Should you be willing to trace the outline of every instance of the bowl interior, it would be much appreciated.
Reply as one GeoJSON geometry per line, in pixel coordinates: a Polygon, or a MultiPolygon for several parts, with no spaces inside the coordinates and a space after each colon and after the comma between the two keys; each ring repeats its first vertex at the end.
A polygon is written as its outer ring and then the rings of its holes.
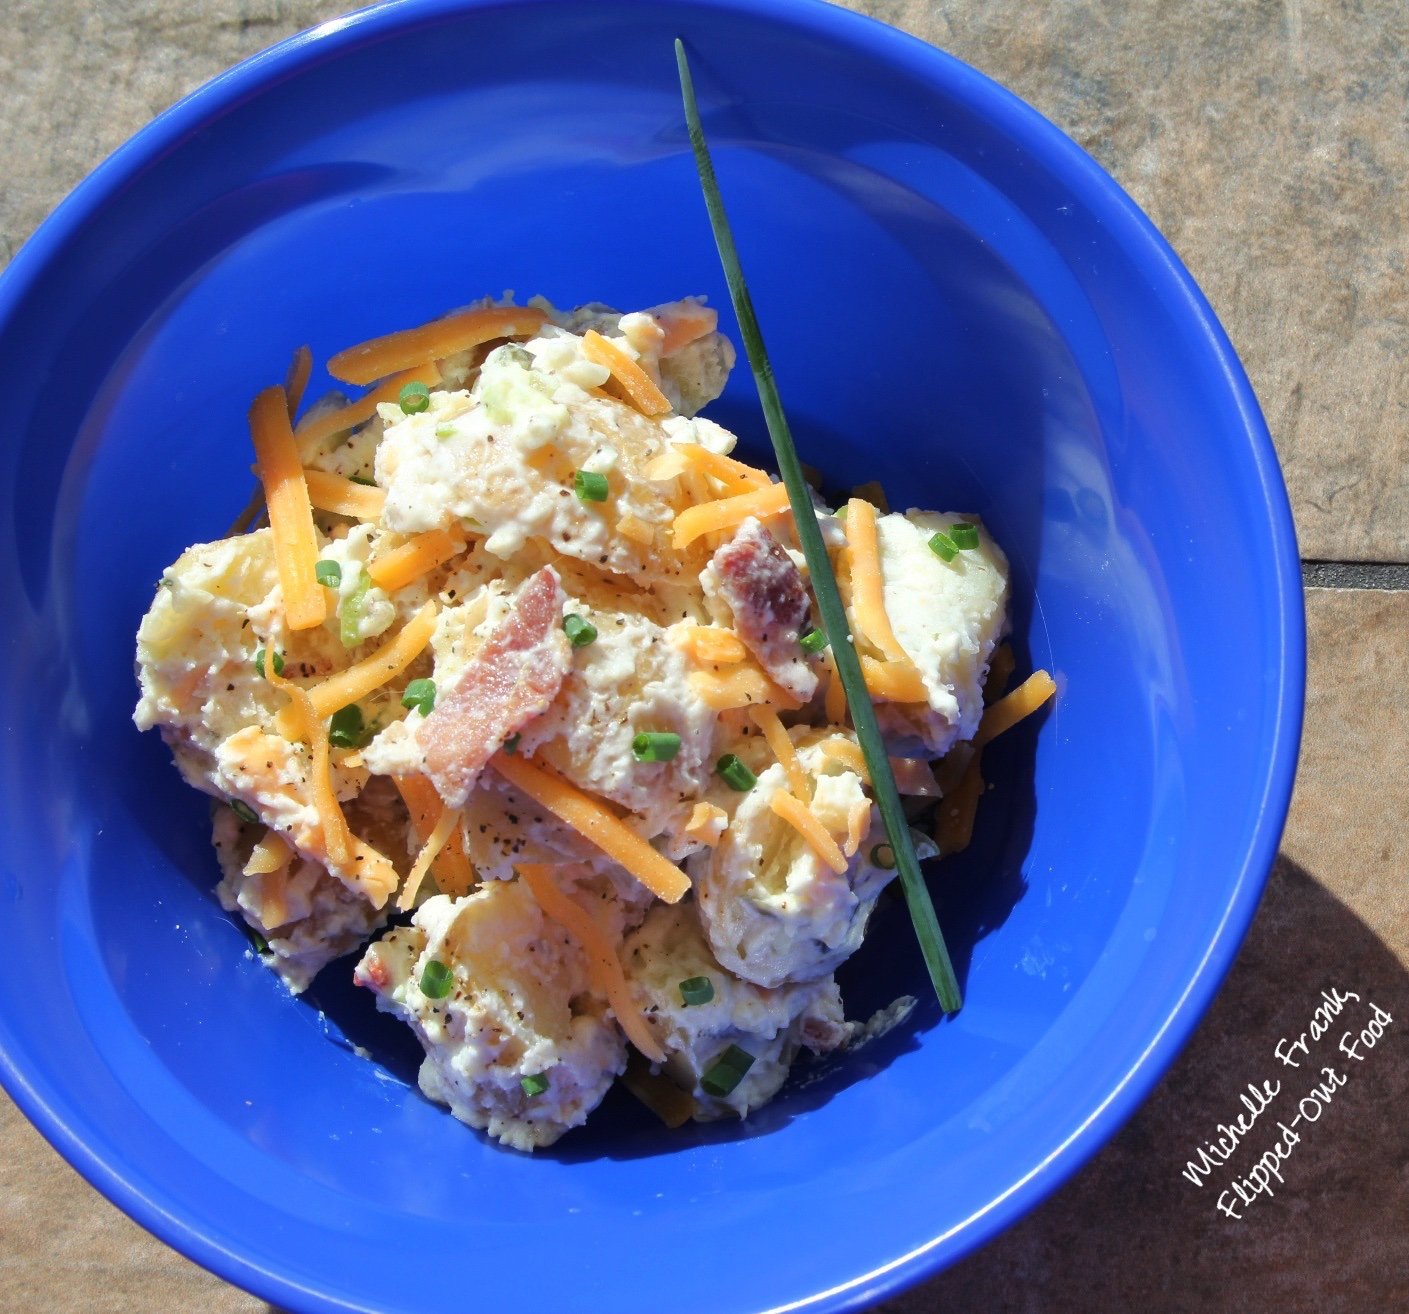
{"type": "MultiPolygon", "coordinates": [[[[0,695],[10,733],[0,760],[11,961],[0,982],[4,1080],[67,1155],[139,1219],[208,1265],[289,1308],[413,1309],[478,1293],[486,1305],[519,1295],[523,1259],[538,1255],[536,1298],[557,1307],[728,1312],[861,1303],[976,1243],[1051,1186],[1126,1115],[1197,1019],[1250,917],[1286,805],[1300,694],[1299,621],[1286,505],[1260,420],[1225,341],[1175,261],[1105,176],[1053,130],[975,74],[894,32],[823,7],[602,3],[402,7],[307,38],[226,76],[129,145],[66,205],[0,284],[0,376],[10,418],[0,489],[11,512],[0,563],[11,662],[0,695]],[[923,1001],[906,1025],[847,1058],[804,1070],[749,1124],[666,1132],[616,1095],[586,1129],[531,1159],[492,1148],[415,1093],[415,1047],[350,987],[344,962],[297,1003],[246,952],[244,935],[216,905],[204,800],[181,785],[160,741],[131,727],[133,634],[161,571],[187,544],[220,535],[250,490],[245,407],[304,341],[320,362],[341,346],[501,289],[632,307],[699,292],[728,307],[683,131],[670,42],[686,37],[722,184],[800,450],[839,487],[879,477],[894,503],[981,513],[1012,559],[1019,671],[1046,665],[1061,687],[1052,712],[994,745],[977,842],[932,878],[968,1001],[957,1019],[941,1023],[898,901],[841,978],[853,1017],[913,992],[923,1001]]],[[[743,368],[711,413],[762,456],[767,439],[743,368]]]]}

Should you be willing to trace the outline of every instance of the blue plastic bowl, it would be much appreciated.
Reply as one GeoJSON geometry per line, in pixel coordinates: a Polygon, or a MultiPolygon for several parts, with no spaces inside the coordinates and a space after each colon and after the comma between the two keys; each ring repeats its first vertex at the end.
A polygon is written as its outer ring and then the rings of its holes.
{"type": "MultiPolygon", "coordinates": [[[[1166,244],[1108,176],[1040,116],[962,64],[889,28],[821,4],[761,0],[476,4],[425,0],[363,13],[296,38],[220,77],[138,134],[65,201],[0,279],[0,390],[7,416],[0,489],[10,508],[0,556],[5,635],[0,766],[7,966],[0,976],[0,1077],[30,1118],[89,1181],[150,1230],[219,1274],[290,1310],[512,1308],[710,1313],[855,1309],[955,1259],[1018,1217],[1093,1153],[1143,1098],[1190,1033],[1233,958],[1273,858],[1292,783],[1303,689],[1302,612],[1292,522],[1270,441],[1238,362],[1206,303],[1166,244]],[[186,544],[220,534],[249,490],[245,406],[306,340],[316,356],[502,288],[632,307],[700,291],[727,305],[683,130],[670,39],[686,38],[740,246],[804,457],[842,484],[879,476],[895,502],[981,512],[1013,559],[1019,660],[1056,671],[1061,694],[1045,720],[998,742],[976,845],[932,877],[968,999],[955,1021],[922,1004],[907,1026],[845,1060],[806,1072],[749,1124],[664,1132],[623,1095],[555,1150],[529,1158],[493,1148],[414,1092],[410,1043],[334,970],[300,1003],[245,954],[244,935],[215,905],[204,801],[181,785],[158,738],[133,731],[132,637],[161,570],[186,544]]],[[[925,985],[902,908],[893,904],[843,979],[854,1016],[925,985]]],[[[749,379],[740,372],[715,412],[761,449],[763,433],[749,379]]]]}

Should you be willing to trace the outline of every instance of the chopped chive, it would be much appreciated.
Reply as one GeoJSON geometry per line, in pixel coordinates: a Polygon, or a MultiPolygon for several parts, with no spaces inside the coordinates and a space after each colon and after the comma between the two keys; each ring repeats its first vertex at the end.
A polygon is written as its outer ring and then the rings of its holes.
{"type": "Polygon", "coordinates": [[[706,1004],[714,1000],[715,992],[712,980],[704,976],[697,976],[681,981],[678,987],[683,1005],[688,1007],[706,1004]]]}
{"type": "Polygon", "coordinates": [[[252,824],[257,824],[259,820],[258,816],[252,808],[241,799],[229,799],[229,807],[242,821],[252,824]]]}
{"type": "MultiPolygon", "coordinates": [[[[264,647],[259,647],[256,652],[254,659],[254,664],[257,674],[261,679],[266,678],[266,651],[264,647]]],[[[272,666],[276,676],[283,676],[285,667],[285,660],[282,652],[276,649],[273,654],[272,666]]]]}
{"type": "Polygon", "coordinates": [[[745,763],[734,754],[725,754],[719,758],[716,767],[717,774],[733,789],[739,792],[746,792],[756,785],[757,777],[745,763]]]}
{"type": "Polygon", "coordinates": [[[887,870],[895,869],[896,863],[895,851],[888,843],[879,843],[872,848],[869,855],[871,866],[887,870]]]}
{"type": "Polygon", "coordinates": [[[399,395],[399,405],[403,412],[409,415],[421,413],[429,409],[430,402],[429,389],[425,384],[413,381],[406,384],[401,388],[399,395]]]}
{"type": "Polygon", "coordinates": [[[322,559],[315,564],[315,576],[318,583],[326,587],[336,588],[340,586],[342,577],[341,563],[330,559],[322,559]]]}
{"type": "Polygon", "coordinates": [[[732,1043],[714,1061],[700,1078],[700,1086],[707,1093],[718,1098],[724,1098],[734,1091],[755,1061],[755,1057],[732,1043]]]}
{"type": "Polygon", "coordinates": [[[513,755],[517,753],[521,738],[521,734],[517,732],[504,741],[503,750],[506,754],[513,755]]]}
{"type": "Polygon", "coordinates": [[[936,532],[928,541],[928,545],[932,551],[944,561],[952,561],[957,554],[958,548],[952,539],[943,532],[936,532]]]}
{"type": "Polygon", "coordinates": [[[435,431],[435,436],[439,439],[447,439],[454,436],[456,429],[454,424],[450,423],[437,424],[435,431]]]}
{"type": "Polygon", "coordinates": [[[447,965],[437,959],[430,959],[422,970],[420,982],[420,990],[427,998],[442,999],[449,995],[453,986],[453,973],[447,965]]]}
{"type": "Polygon", "coordinates": [[[331,746],[341,748],[358,748],[365,740],[365,725],[363,713],[358,705],[351,704],[335,712],[331,718],[329,726],[329,741],[331,746]]]}
{"type": "Polygon", "coordinates": [[[827,639],[825,633],[817,627],[812,627],[802,634],[799,639],[799,644],[803,651],[810,654],[820,653],[827,645],[827,639]]]}
{"type": "Polygon", "coordinates": [[[530,1074],[521,1077],[520,1084],[525,1094],[530,1097],[538,1096],[549,1089],[549,1079],[544,1074],[530,1074]]]}
{"type": "Polygon", "coordinates": [[[669,762],[678,754],[682,742],[680,735],[674,732],[642,732],[635,735],[632,741],[632,751],[637,760],[645,762],[669,762]]]}
{"type": "Polygon", "coordinates": [[[432,679],[422,678],[409,682],[400,701],[405,708],[417,708],[423,716],[429,716],[434,708],[437,687],[432,679]]]}
{"type": "Polygon", "coordinates": [[[739,260],[701,124],[684,44],[677,38],[675,49],[686,122],[709,218],[781,474],[788,491],[797,536],[805,558],[823,624],[873,784],[874,796],[894,852],[910,914],[929,974],[942,1008],[947,1012],[957,1011],[963,1001],[915,852],[889,760],[849,631],[835,578],[783,409],[773,372],[739,260]]]}
{"type": "Polygon", "coordinates": [[[600,473],[579,470],[574,473],[574,489],[578,498],[585,502],[603,502],[608,499],[609,487],[606,476],[600,473]]]}
{"type": "Polygon", "coordinates": [[[949,535],[955,547],[961,550],[972,550],[977,548],[980,542],[978,528],[974,524],[966,522],[958,522],[950,526],[949,535]]]}
{"type": "Polygon", "coordinates": [[[349,477],[351,482],[364,486],[373,487],[377,486],[374,479],[362,475],[354,474],[349,477]]]}
{"type": "Polygon", "coordinates": [[[597,628],[577,614],[570,614],[564,617],[563,629],[572,647],[577,648],[586,646],[594,642],[598,636],[597,628]]]}
{"type": "Polygon", "coordinates": [[[245,931],[256,954],[264,954],[270,952],[270,947],[265,937],[255,928],[247,926],[245,931]]]}

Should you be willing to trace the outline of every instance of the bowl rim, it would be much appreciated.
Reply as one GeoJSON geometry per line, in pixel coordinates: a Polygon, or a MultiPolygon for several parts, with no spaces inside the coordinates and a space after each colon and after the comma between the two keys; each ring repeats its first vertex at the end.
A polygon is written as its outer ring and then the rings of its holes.
{"type": "MultiPolygon", "coordinates": [[[[876,19],[818,0],[671,0],[678,8],[730,12],[796,27],[890,65],[970,105],[1003,132],[1039,153],[1047,168],[1070,171],[1101,195],[1126,244],[1138,246],[1182,302],[1181,314],[1222,368],[1233,409],[1248,440],[1271,538],[1274,625],[1280,645],[1274,729],[1252,835],[1233,880],[1221,919],[1202,957],[1147,1045],[1107,1095],[1052,1153],[984,1206],[911,1251],[841,1284],[767,1311],[862,1309],[922,1281],[981,1247],[1040,1203],[1089,1161],[1142,1104],[1191,1036],[1228,973],[1251,923],[1278,851],[1295,777],[1302,727],[1306,661],[1303,589],[1293,515],[1270,432],[1237,354],[1206,298],[1166,239],[1112,176],[1047,117],[992,79],[940,48],[876,19]]],[[[105,205],[126,181],[210,119],[343,49],[420,21],[476,11],[560,4],[564,0],[385,0],[296,33],[218,74],[164,110],[108,156],[66,196],[0,271],[0,325],[7,321],[51,260],[105,205]]],[[[281,1306],[334,1311],[362,1309],[241,1255],[215,1235],[164,1209],[145,1174],[114,1163],[82,1139],[8,1051],[0,1048],[0,1082],[32,1124],[88,1183],[153,1235],[214,1274],[281,1306]]]]}

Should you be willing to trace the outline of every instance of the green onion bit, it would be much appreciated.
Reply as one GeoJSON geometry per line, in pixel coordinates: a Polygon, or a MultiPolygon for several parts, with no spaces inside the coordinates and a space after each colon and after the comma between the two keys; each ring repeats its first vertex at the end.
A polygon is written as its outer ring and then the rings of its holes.
{"type": "Polygon", "coordinates": [[[869,857],[872,866],[890,871],[896,867],[896,859],[895,852],[889,844],[885,843],[876,844],[871,850],[869,857]]]}
{"type": "Polygon", "coordinates": [[[632,751],[637,760],[645,762],[668,762],[678,754],[682,742],[679,734],[672,732],[642,732],[635,735],[632,741],[632,751]]]}
{"type": "Polygon", "coordinates": [[[757,784],[757,777],[745,763],[734,754],[725,754],[719,758],[715,768],[717,773],[734,791],[747,792],[757,784]]]}
{"type": "Polygon", "coordinates": [[[572,647],[577,648],[586,646],[594,642],[598,636],[597,628],[577,614],[570,614],[564,617],[563,629],[572,647]]]}
{"type": "Polygon", "coordinates": [[[549,1080],[544,1074],[530,1074],[521,1077],[520,1082],[522,1088],[527,1096],[532,1097],[542,1094],[549,1088],[549,1080]]]}
{"type": "Polygon", "coordinates": [[[680,981],[678,989],[684,1006],[696,1006],[710,1003],[715,998],[715,991],[711,980],[704,976],[697,976],[680,981]]]}
{"type": "Polygon", "coordinates": [[[339,562],[329,559],[319,560],[315,565],[315,576],[318,583],[326,587],[336,588],[340,586],[342,575],[341,566],[339,562]]]}
{"type": "Polygon", "coordinates": [[[351,482],[362,486],[373,487],[377,486],[374,479],[362,475],[354,474],[349,477],[351,482]]]}
{"type": "Polygon", "coordinates": [[[329,723],[329,741],[331,746],[341,748],[357,748],[364,742],[365,730],[364,717],[359,705],[351,704],[334,713],[329,723]]]}
{"type": "Polygon", "coordinates": [[[228,804],[232,810],[242,821],[252,824],[257,824],[259,820],[258,816],[252,808],[241,799],[230,799],[228,804]]]}
{"type": "Polygon", "coordinates": [[[943,532],[936,532],[928,541],[928,545],[932,551],[944,561],[952,561],[957,554],[958,548],[952,539],[943,532]]]}
{"type": "Polygon", "coordinates": [[[827,645],[827,639],[825,633],[820,628],[812,627],[802,634],[799,639],[799,643],[804,652],[811,654],[820,653],[827,645]]]}
{"type": "Polygon", "coordinates": [[[687,128],[712,229],[771,438],[779,470],[788,491],[796,532],[806,561],[820,613],[873,784],[873,793],[894,853],[916,934],[941,1007],[947,1012],[957,1011],[962,1001],[958,985],[920,868],[877,720],[849,634],[848,623],[808,488],[785,416],[771,366],[731,232],[701,124],[684,44],[676,39],[675,50],[687,128]]]}
{"type": "Polygon", "coordinates": [[[724,1098],[734,1091],[755,1061],[754,1056],[732,1043],[714,1061],[701,1077],[700,1086],[706,1093],[717,1098],[724,1098]]]}
{"type": "Polygon", "coordinates": [[[434,708],[436,693],[436,687],[433,679],[424,678],[411,681],[407,686],[400,701],[405,708],[417,708],[423,716],[429,716],[434,708]]]}
{"type": "Polygon", "coordinates": [[[435,436],[439,439],[443,440],[453,437],[456,431],[455,425],[450,423],[443,423],[438,425],[435,430],[435,436]]]}
{"type": "MultiPolygon", "coordinates": [[[[255,670],[260,678],[266,678],[266,648],[260,647],[256,652],[254,659],[255,670]]],[[[276,649],[273,654],[272,666],[276,676],[283,676],[285,667],[285,660],[282,652],[276,649]]]]}
{"type": "Polygon", "coordinates": [[[263,935],[252,927],[247,927],[247,935],[256,954],[265,954],[270,952],[270,946],[263,935]]]}
{"type": "Polygon", "coordinates": [[[420,986],[421,991],[428,999],[442,999],[449,995],[453,986],[453,975],[450,968],[441,961],[433,959],[428,961],[422,971],[420,986]]]}
{"type": "Polygon", "coordinates": [[[426,385],[420,382],[413,381],[406,384],[401,388],[399,395],[399,406],[405,414],[416,414],[424,412],[429,409],[430,403],[429,389],[426,385]]]}
{"type": "Polygon", "coordinates": [[[506,754],[512,755],[516,754],[521,740],[521,734],[517,732],[504,741],[503,750],[506,754]]]}
{"type": "Polygon", "coordinates": [[[976,525],[966,522],[958,522],[950,526],[949,535],[956,548],[963,550],[973,550],[979,546],[979,533],[976,525]]]}
{"type": "Polygon", "coordinates": [[[603,502],[608,499],[609,487],[606,476],[600,473],[579,470],[574,473],[574,489],[578,498],[585,502],[603,502]]]}

